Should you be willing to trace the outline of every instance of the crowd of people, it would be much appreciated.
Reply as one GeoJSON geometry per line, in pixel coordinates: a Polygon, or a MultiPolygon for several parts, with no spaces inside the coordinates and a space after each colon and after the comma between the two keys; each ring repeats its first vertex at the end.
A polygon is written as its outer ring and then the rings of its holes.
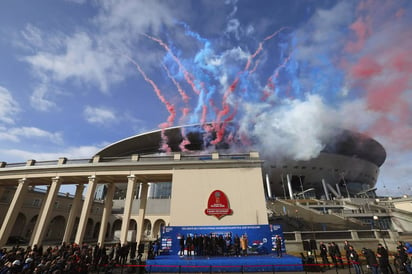
{"type": "Polygon", "coordinates": [[[331,242],[326,245],[324,242],[320,242],[319,247],[323,266],[329,268],[333,266],[337,268],[344,268],[345,264],[349,267],[353,267],[356,274],[364,274],[363,265],[373,274],[383,273],[384,274],[403,273],[412,274],[411,260],[407,252],[407,249],[404,243],[399,241],[397,246],[397,250],[393,255],[393,263],[394,269],[392,269],[389,252],[386,247],[379,243],[378,243],[376,251],[368,248],[362,248],[360,254],[355,249],[348,241],[344,241],[344,247],[345,257],[342,256],[339,246],[335,242],[331,242]]]}
{"type": "Polygon", "coordinates": [[[0,274],[17,273],[88,273],[92,270],[101,269],[102,272],[110,273],[116,266],[125,264],[129,255],[134,257],[135,250],[130,248],[128,244],[121,245],[120,243],[114,244],[108,247],[97,244],[93,246],[86,244],[81,245],[65,243],[45,249],[41,246],[33,245],[35,246],[25,248],[17,246],[9,249],[6,248],[0,249],[0,274]]]}
{"type": "MultiPolygon", "coordinates": [[[[118,243],[108,246],[97,244],[93,246],[86,244],[81,245],[65,243],[45,249],[41,246],[34,245],[25,248],[17,246],[9,249],[0,249],[0,274],[17,273],[88,273],[92,270],[99,269],[103,272],[110,273],[116,266],[125,265],[128,258],[139,258],[140,247],[136,250],[136,246],[131,246],[127,243],[122,245],[118,243]]],[[[343,256],[340,249],[336,242],[325,243],[321,241],[319,245],[322,266],[328,268],[334,267],[338,268],[353,267],[356,274],[368,272],[374,274],[388,274],[399,273],[412,274],[411,259],[407,251],[407,246],[402,242],[398,242],[396,252],[390,254],[386,247],[379,243],[375,251],[369,248],[362,248],[359,253],[347,240],[343,244],[343,256]]],[[[229,233],[224,235],[211,234],[203,235],[189,234],[185,236],[181,235],[179,240],[180,246],[179,255],[218,256],[247,256],[248,238],[246,234],[239,236],[233,236],[229,233]]],[[[149,246],[149,257],[159,255],[160,247],[159,241],[154,241],[149,246]]],[[[277,256],[282,257],[280,236],[276,241],[278,251],[277,256]]]]}

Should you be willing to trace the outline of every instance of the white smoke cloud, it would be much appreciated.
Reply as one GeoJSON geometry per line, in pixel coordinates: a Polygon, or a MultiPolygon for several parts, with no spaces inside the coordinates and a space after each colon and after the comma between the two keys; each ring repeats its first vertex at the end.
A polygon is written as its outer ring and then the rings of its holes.
{"type": "Polygon", "coordinates": [[[317,156],[324,147],[326,141],[336,134],[337,120],[337,116],[336,111],[327,106],[322,100],[322,98],[316,95],[309,95],[305,101],[297,100],[287,100],[279,107],[275,107],[265,104],[258,105],[254,104],[246,104],[244,107],[247,114],[240,122],[240,130],[244,132],[246,131],[257,140],[257,143],[264,148],[260,150],[269,157],[279,159],[308,160],[317,156]]]}

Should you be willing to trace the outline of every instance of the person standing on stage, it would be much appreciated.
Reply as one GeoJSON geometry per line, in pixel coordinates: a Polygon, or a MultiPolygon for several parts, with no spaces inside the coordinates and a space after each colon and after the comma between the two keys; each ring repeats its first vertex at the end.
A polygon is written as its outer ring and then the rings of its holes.
{"type": "Polygon", "coordinates": [[[234,240],[234,246],[235,256],[239,256],[240,258],[240,238],[236,233],[234,240]]]}
{"type": "Polygon", "coordinates": [[[248,239],[246,234],[243,234],[240,239],[240,243],[242,252],[242,255],[247,256],[248,243],[248,239]]]}
{"type": "Polygon", "coordinates": [[[193,247],[193,239],[191,235],[189,233],[186,238],[186,245],[187,255],[190,256],[192,255],[193,247]]]}
{"type": "Polygon", "coordinates": [[[180,256],[184,256],[185,244],[185,239],[184,235],[181,235],[179,241],[180,249],[179,254],[180,256]]]}
{"type": "Polygon", "coordinates": [[[282,257],[282,240],[280,236],[278,235],[276,235],[275,241],[276,247],[277,257],[282,257]]]}

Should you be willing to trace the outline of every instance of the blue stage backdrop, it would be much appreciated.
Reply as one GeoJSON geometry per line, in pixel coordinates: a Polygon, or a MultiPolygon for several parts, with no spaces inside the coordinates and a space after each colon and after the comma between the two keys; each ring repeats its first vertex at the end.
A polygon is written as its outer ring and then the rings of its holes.
{"type": "Polygon", "coordinates": [[[282,228],[280,225],[230,225],[228,226],[172,226],[164,227],[161,236],[161,246],[162,254],[178,255],[180,248],[179,240],[182,236],[186,239],[189,234],[192,237],[200,235],[213,235],[217,236],[221,235],[224,237],[229,234],[232,238],[232,244],[235,235],[241,236],[246,234],[248,239],[248,254],[266,254],[275,252],[276,248],[275,239],[276,235],[280,236],[282,240],[282,253],[286,252],[282,228]]]}

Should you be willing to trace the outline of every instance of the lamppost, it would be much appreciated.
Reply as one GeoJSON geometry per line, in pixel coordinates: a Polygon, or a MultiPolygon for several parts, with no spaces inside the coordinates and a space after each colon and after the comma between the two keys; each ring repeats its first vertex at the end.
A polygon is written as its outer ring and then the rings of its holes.
{"type": "Polygon", "coordinates": [[[388,247],[385,240],[384,235],[383,236],[381,225],[379,221],[379,217],[375,215],[373,217],[374,222],[377,223],[378,228],[379,230],[380,236],[381,236],[385,247],[388,252],[388,247]]]}

